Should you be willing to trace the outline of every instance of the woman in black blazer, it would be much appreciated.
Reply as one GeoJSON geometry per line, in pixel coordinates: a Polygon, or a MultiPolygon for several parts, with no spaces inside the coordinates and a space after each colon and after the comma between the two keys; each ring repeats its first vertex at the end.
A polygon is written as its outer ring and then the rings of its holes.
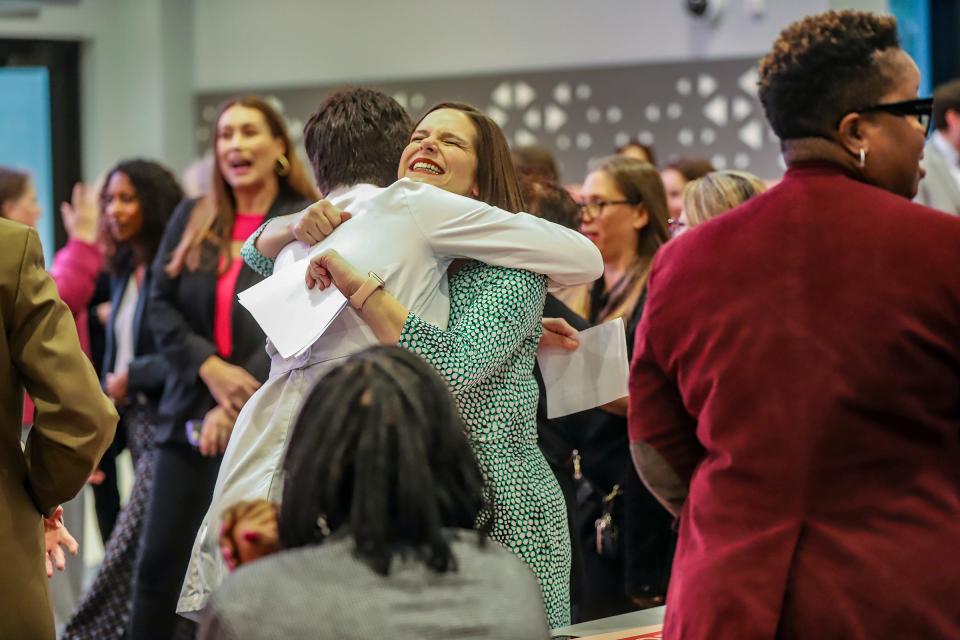
{"type": "Polygon", "coordinates": [[[130,497],[106,540],[104,558],[94,579],[67,625],[62,638],[95,638],[107,640],[122,637],[130,612],[133,573],[153,472],[153,440],[157,419],[157,410],[167,371],[166,361],[157,351],[153,334],[148,322],[148,291],[151,279],[149,267],[157,251],[163,230],[183,194],[175,177],[158,163],[132,159],[120,163],[108,172],[100,197],[102,242],[105,248],[109,276],[111,310],[105,334],[105,350],[101,373],[103,386],[120,411],[119,433],[122,428],[135,465],[134,481],[130,497]]]}
{"type": "Polygon", "coordinates": [[[237,301],[237,294],[262,279],[238,258],[240,246],[265,219],[302,209],[318,196],[302,165],[298,162],[280,115],[261,98],[247,97],[226,102],[214,122],[214,166],[211,191],[202,198],[181,203],[166,229],[152,271],[150,323],[159,349],[170,366],[159,408],[160,418],[155,440],[157,453],[154,481],[137,570],[130,634],[132,638],[168,638],[191,633],[192,624],[174,613],[195,536],[211,499],[221,459],[238,412],[268,374],[269,360],[265,351],[265,337],[251,315],[237,301]]]}

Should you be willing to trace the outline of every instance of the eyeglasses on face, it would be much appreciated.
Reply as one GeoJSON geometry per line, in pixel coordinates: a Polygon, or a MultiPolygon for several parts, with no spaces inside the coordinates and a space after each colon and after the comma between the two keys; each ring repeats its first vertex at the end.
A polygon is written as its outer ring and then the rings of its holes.
{"type": "Polygon", "coordinates": [[[578,203],[581,217],[582,220],[597,218],[602,215],[605,208],[610,206],[619,205],[635,205],[640,203],[627,200],[597,200],[578,203]]]}
{"type": "Polygon", "coordinates": [[[921,98],[912,100],[890,103],[872,105],[853,110],[856,112],[863,113],[878,112],[882,112],[898,116],[915,117],[924,129],[925,135],[929,134],[932,118],[933,98],[921,98]]]}

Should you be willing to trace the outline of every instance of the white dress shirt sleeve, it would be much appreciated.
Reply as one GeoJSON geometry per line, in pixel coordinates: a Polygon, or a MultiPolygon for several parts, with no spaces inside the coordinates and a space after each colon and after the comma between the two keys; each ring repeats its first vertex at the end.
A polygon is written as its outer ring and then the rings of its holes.
{"type": "Polygon", "coordinates": [[[401,202],[436,254],[453,258],[467,258],[498,266],[522,269],[546,275],[552,285],[571,286],[592,282],[603,274],[602,257],[595,245],[580,233],[525,213],[511,213],[477,200],[451,193],[436,187],[406,179],[402,179],[393,185],[401,202]]]}

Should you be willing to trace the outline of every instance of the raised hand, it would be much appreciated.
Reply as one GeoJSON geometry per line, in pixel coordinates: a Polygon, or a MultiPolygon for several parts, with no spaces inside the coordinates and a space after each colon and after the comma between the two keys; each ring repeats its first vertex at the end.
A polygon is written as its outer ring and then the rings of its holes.
{"type": "Polygon", "coordinates": [[[65,202],[61,203],[60,209],[64,227],[69,237],[91,244],[95,242],[98,234],[100,215],[100,209],[95,189],[91,186],[78,182],[73,187],[71,203],[65,202]]]}

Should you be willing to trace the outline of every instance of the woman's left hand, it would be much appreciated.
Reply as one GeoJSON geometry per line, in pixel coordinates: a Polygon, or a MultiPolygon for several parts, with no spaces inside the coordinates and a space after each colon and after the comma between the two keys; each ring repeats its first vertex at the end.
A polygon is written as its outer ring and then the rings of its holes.
{"type": "Polygon", "coordinates": [[[198,451],[205,456],[214,457],[223,453],[227,446],[234,424],[236,416],[232,416],[227,410],[218,405],[209,411],[204,418],[199,439],[198,451]]]}
{"type": "Polygon", "coordinates": [[[542,318],[543,332],[540,339],[539,348],[560,348],[569,351],[574,351],[578,349],[579,345],[578,331],[565,320],[562,318],[542,318]]]}
{"type": "Polygon", "coordinates": [[[58,506],[51,518],[43,518],[45,549],[45,565],[47,577],[53,577],[54,567],[59,571],[64,571],[66,563],[63,547],[72,555],[76,556],[79,550],[79,545],[66,528],[63,522],[63,506],[58,506]]]}
{"type": "Polygon", "coordinates": [[[368,277],[359,271],[336,251],[331,248],[311,258],[305,277],[307,287],[311,289],[317,286],[322,291],[332,284],[347,298],[351,297],[363,284],[368,277]]]}

